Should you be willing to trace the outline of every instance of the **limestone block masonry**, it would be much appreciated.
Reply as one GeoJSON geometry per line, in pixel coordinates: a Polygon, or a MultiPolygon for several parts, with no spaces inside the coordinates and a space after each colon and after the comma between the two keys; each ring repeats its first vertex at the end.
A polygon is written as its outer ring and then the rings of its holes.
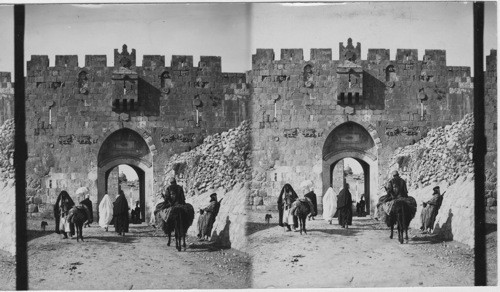
{"type": "MultiPolygon", "coordinates": [[[[97,205],[108,187],[107,181],[113,168],[121,163],[131,165],[139,174],[141,204],[145,205],[147,215],[152,205],[154,193],[160,190],[165,165],[171,156],[187,151],[202,143],[204,137],[236,127],[244,120],[251,120],[251,185],[247,204],[256,209],[275,208],[276,199],[283,184],[290,183],[297,188],[303,180],[312,180],[319,203],[329,184],[338,183],[335,168],[343,158],[351,157],[359,161],[364,170],[365,194],[369,208],[373,210],[373,199],[390,169],[388,164],[396,148],[412,144],[424,137],[430,129],[451,124],[473,110],[473,84],[468,67],[447,66],[445,50],[425,50],[420,58],[417,49],[397,49],[395,60],[390,60],[389,49],[369,49],[366,60],[361,57],[361,44],[350,39],[339,44],[339,57],[332,61],[332,49],[311,49],[309,61],[305,60],[303,49],[282,49],[280,58],[275,60],[275,51],[268,49],[258,49],[252,57],[252,69],[245,73],[222,73],[221,58],[213,56],[201,57],[196,68],[192,56],[173,55],[169,67],[162,55],[145,55],[141,66],[137,66],[136,51],[125,46],[114,51],[114,67],[108,67],[105,55],[87,55],[83,66],[78,64],[77,55],[55,56],[55,67],[49,67],[49,56],[33,55],[27,65],[26,90],[26,128],[29,157],[27,163],[28,199],[40,209],[47,210],[63,188],[73,194],[78,187],[87,186],[91,192],[91,200],[97,205]]],[[[496,51],[492,50],[486,66],[488,156],[496,157],[496,125],[495,121],[496,89],[496,51]]],[[[10,79],[7,73],[0,73],[1,103],[8,105],[0,111],[0,119],[10,116],[12,103],[6,100],[10,79]]],[[[487,197],[496,198],[496,176],[488,175],[487,197]]],[[[488,160],[490,173],[496,168],[496,158],[488,160]]]]}
{"type": "Polygon", "coordinates": [[[145,55],[141,66],[136,65],[135,50],[129,51],[125,44],[121,51],[114,50],[114,67],[108,67],[105,55],[86,56],[84,66],[79,66],[76,55],[56,56],[55,67],[49,67],[49,56],[33,55],[27,66],[26,89],[26,132],[29,155],[27,163],[27,197],[41,205],[53,204],[61,190],[67,190],[75,200],[74,193],[79,187],[89,187],[95,211],[101,198],[107,190],[107,180],[112,169],[119,164],[128,164],[137,170],[141,184],[141,204],[146,206],[146,214],[150,214],[153,193],[158,190],[163,177],[163,166],[172,155],[187,151],[201,143],[204,137],[236,127],[244,120],[249,118],[247,105],[250,93],[244,73],[222,73],[221,68],[221,57],[201,56],[197,67],[193,65],[193,56],[173,56],[170,66],[165,65],[165,56],[145,55]]]}
{"type": "MultiPolygon", "coordinates": [[[[412,144],[426,136],[430,129],[448,125],[463,118],[468,113],[473,112],[473,84],[468,67],[447,66],[445,50],[426,50],[420,60],[416,49],[397,49],[395,60],[389,60],[389,49],[368,49],[368,56],[366,60],[361,59],[359,42],[355,47],[349,38],[347,45],[340,43],[340,54],[338,60],[332,60],[332,49],[311,49],[309,61],[304,60],[302,49],[282,49],[280,59],[275,60],[274,50],[258,48],[252,59],[252,69],[248,74],[251,91],[250,108],[252,115],[252,188],[249,203],[255,209],[275,208],[278,194],[285,183],[291,183],[299,195],[306,193],[298,188],[303,180],[312,180],[319,203],[330,183],[338,182],[335,177],[335,167],[342,158],[351,157],[359,161],[365,173],[365,193],[373,215],[375,195],[385,181],[389,172],[389,162],[396,148],[412,144]]],[[[491,99],[496,96],[496,50],[487,57],[487,86],[491,99]]],[[[490,141],[489,152],[496,157],[496,144],[490,141]]],[[[486,134],[491,138],[496,132],[496,123],[486,134]]]]}

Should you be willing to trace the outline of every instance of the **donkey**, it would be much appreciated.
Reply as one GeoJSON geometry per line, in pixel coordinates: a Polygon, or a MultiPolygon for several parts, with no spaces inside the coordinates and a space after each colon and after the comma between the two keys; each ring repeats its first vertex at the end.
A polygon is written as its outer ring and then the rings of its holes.
{"type": "Polygon", "coordinates": [[[398,200],[394,200],[394,203],[392,207],[391,213],[386,219],[386,223],[391,227],[390,239],[394,238],[393,237],[393,233],[394,225],[397,225],[398,235],[399,244],[403,244],[403,238],[405,234],[407,244],[409,240],[408,233],[408,228],[412,219],[413,219],[412,212],[411,208],[406,201],[397,199],[398,200]]]}
{"type": "Polygon", "coordinates": [[[302,230],[305,234],[307,234],[306,225],[307,218],[310,213],[313,217],[316,214],[315,209],[317,208],[313,202],[306,198],[302,199],[299,199],[294,202],[292,208],[292,214],[298,218],[299,224],[299,228],[300,234],[302,234],[302,230]]]}
{"type": "Polygon", "coordinates": [[[83,204],[79,204],[81,205],[75,206],[69,211],[68,218],[69,222],[74,224],[76,228],[76,233],[77,241],[78,243],[80,238],[84,243],[83,232],[83,226],[85,222],[92,223],[91,215],[90,214],[90,210],[83,204]]]}
{"type": "Polygon", "coordinates": [[[184,248],[184,252],[186,249],[186,244],[185,240],[187,232],[192,223],[194,219],[194,209],[192,205],[187,203],[183,205],[176,205],[172,207],[166,219],[160,218],[160,220],[163,220],[162,228],[166,235],[168,235],[168,239],[167,246],[170,246],[171,242],[171,233],[174,232],[175,239],[177,251],[181,251],[182,245],[184,248]]]}

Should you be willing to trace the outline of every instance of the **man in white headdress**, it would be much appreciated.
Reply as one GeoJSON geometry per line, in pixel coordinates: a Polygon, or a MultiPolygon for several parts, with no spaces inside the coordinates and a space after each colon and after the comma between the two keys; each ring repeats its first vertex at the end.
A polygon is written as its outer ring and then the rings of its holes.
{"type": "Polygon", "coordinates": [[[113,217],[113,205],[110,198],[108,194],[105,194],[99,205],[99,226],[103,228],[107,231],[108,231],[108,226],[111,222],[113,217]]]}
{"type": "Polygon", "coordinates": [[[323,197],[323,219],[328,221],[330,225],[331,223],[332,225],[332,221],[337,208],[336,207],[336,196],[334,192],[332,184],[330,184],[330,185],[323,197]]]}

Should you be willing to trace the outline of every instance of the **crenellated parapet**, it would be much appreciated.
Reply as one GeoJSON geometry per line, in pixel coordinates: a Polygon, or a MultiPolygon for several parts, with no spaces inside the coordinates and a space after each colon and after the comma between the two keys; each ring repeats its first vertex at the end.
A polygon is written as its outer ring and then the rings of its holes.
{"type": "Polygon", "coordinates": [[[114,49],[114,63],[113,67],[108,67],[106,55],[85,55],[84,67],[79,65],[77,55],[55,55],[55,64],[52,68],[49,64],[49,55],[32,55],[31,60],[27,61],[28,77],[40,75],[40,71],[53,70],[101,70],[106,68],[113,69],[117,69],[121,67],[133,70],[159,71],[183,71],[181,76],[185,76],[187,72],[192,72],[197,75],[204,75],[216,73],[221,75],[222,71],[222,62],[220,56],[201,56],[196,68],[192,55],[173,55],[168,66],[164,55],[144,55],[142,61],[141,66],[137,66],[136,52],[135,48],[130,51],[127,46],[123,45],[122,50],[114,49]]]}
{"type": "MultiPolygon", "coordinates": [[[[114,65],[107,64],[107,55],[85,55],[85,67],[78,63],[78,55],[55,55],[55,66],[49,66],[49,56],[33,55],[28,64],[28,72],[26,80],[26,94],[31,111],[30,124],[34,136],[45,136],[55,134],[68,125],[62,117],[68,114],[72,116],[72,128],[75,120],[86,120],[86,115],[77,114],[82,112],[102,120],[113,121],[117,119],[121,121],[142,121],[147,117],[159,123],[166,123],[183,129],[193,127],[206,128],[213,132],[235,125],[248,117],[246,107],[250,94],[250,88],[246,81],[246,73],[223,73],[221,56],[201,56],[196,63],[192,55],[173,55],[170,61],[166,61],[164,55],[144,55],[142,62],[136,58],[137,51],[124,45],[120,50],[114,49],[114,65]]],[[[84,132],[89,130],[75,127],[75,132],[84,132]]]]}
{"type": "Polygon", "coordinates": [[[492,49],[491,51],[490,49],[490,55],[486,56],[486,71],[488,75],[492,74],[492,75],[496,76],[497,66],[497,50],[492,49]]]}
{"type": "Polygon", "coordinates": [[[331,61],[332,59],[332,49],[322,49],[324,48],[319,49],[313,48],[310,52],[310,60],[317,61],[331,61]]]}

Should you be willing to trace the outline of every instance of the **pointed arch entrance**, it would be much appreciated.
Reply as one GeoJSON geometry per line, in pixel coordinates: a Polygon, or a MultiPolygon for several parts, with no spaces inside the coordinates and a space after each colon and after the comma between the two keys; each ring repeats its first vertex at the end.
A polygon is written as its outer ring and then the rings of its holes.
{"type": "MultiPolygon", "coordinates": [[[[325,141],[322,154],[323,162],[322,176],[323,186],[323,194],[334,181],[334,170],[336,165],[342,160],[346,158],[353,158],[361,165],[364,175],[364,192],[366,203],[366,210],[370,213],[373,205],[372,198],[376,193],[378,188],[378,161],[377,146],[369,132],[361,125],[354,122],[350,121],[339,125],[330,132],[325,141]]],[[[344,186],[334,186],[334,190],[339,190],[344,186]]]]}
{"type": "Polygon", "coordinates": [[[139,185],[139,199],[141,207],[141,215],[142,221],[146,220],[146,214],[150,214],[147,209],[146,198],[151,196],[153,192],[153,163],[152,154],[148,145],[141,135],[133,130],[127,128],[123,128],[114,132],[105,139],[100,148],[98,155],[98,176],[97,180],[98,196],[98,204],[102,199],[108,190],[108,181],[111,171],[116,167],[120,165],[127,165],[133,168],[138,175],[139,185]]]}

